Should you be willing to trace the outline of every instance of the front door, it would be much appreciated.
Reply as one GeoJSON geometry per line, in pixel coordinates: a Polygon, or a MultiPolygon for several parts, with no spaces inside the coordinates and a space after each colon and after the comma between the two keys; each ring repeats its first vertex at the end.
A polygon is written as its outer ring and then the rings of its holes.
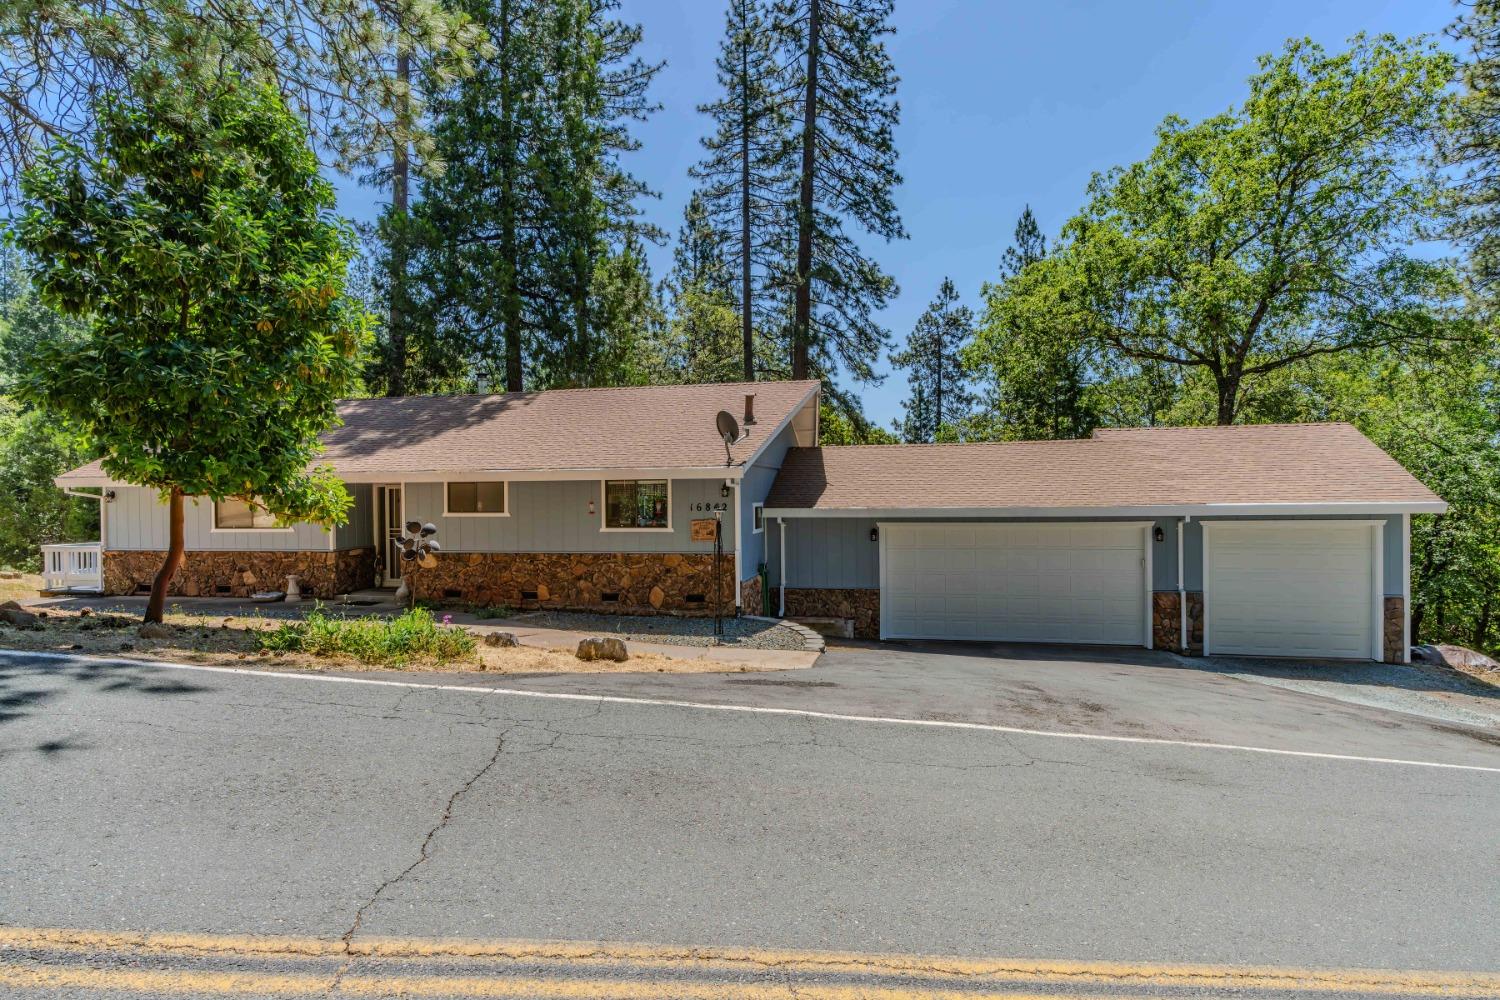
{"type": "Polygon", "coordinates": [[[376,525],[376,534],[382,561],[382,585],[395,585],[401,576],[400,541],[403,530],[402,489],[398,484],[375,487],[376,525]]]}

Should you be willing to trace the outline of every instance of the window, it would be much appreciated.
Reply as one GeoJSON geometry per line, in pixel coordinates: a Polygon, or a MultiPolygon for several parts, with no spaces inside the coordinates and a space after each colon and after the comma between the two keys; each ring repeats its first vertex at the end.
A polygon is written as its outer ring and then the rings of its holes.
{"type": "Polygon", "coordinates": [[[446,488],[445,515],[507,515],[507,491],[505,482],[448,482],[446,488]]]}
{"type": "Polygon", "coordinates": [[[273,515],[262,506],[237,499],[228,499],[214,503],[214,529],[219,530],[253,530],[282,529],[273,515]]]}
{"type": "Polygon", "coordinates": [[[763,532],[764,526],[764,504],[757,502],[752,505],[752,528],[754,533],[759,533],[763,532]]]}
{"type": "Polygon", "coordinates": [[[610,481],[605,483],[605,512],[604,529],[609,530],[670,530],[670,493],[668,481],[610,481]]]}

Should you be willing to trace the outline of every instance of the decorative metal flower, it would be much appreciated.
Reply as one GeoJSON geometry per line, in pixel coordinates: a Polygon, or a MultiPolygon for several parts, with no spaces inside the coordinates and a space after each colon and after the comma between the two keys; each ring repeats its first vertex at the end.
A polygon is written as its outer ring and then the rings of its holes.
{"type": "Polygon", "coordinates": [[[400,541],[401,551],[401,559],[405,562],[416,562],[422,568],[431,569],[437,565],[436,554],[442,550],[436,538],[437,528],[432,522],[424,524],[414,520],[406,522],[400,541]]]}

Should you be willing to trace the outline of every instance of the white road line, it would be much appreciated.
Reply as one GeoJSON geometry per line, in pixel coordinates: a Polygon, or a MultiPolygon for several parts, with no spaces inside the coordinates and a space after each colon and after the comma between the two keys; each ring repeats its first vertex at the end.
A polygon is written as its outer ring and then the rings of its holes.
{"type": "Polygon", "coordinates": [[[189,664],[139,659],[97,657],[55,652],[0,649],[0,657],[82,660],[95,663],[329,683],[337,683],[554,700],[665,707],[748,714],[773,715],[857,723],[867,723],[984,732],[1085,741],[1232,751],[1324,760],[1394,765],[1500,774],[1500,767],[1285,749],[1227,743],[1044,730],[984,723],[848,714],[799,709],[621,696],[542,691],[474,685],[441,684],[189,664]]]}

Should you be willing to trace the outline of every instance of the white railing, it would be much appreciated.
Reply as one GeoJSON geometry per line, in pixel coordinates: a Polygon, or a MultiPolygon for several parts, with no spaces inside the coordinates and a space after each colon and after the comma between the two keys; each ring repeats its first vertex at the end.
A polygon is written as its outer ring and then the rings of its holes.
{"type": "Polygon", "coordinates": [[[43,589],[49,591],[98,591],[102,589],[102,545],[98,542],[88,543],[41,545],[43,560],[43,589]]]}

